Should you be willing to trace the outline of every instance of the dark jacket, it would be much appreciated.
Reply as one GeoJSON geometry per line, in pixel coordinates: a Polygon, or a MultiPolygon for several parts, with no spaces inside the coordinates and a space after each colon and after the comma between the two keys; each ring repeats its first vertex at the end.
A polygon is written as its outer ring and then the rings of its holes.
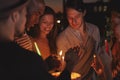
{"type": "MultiPolygon", "coordinates": [[[[44,67],[44,63],[41,57],[35,53],[22,48],[23,47],[21,47],[15,43],[13,42],[0,42],[0,75],[1,73],[0,78],[1,78],[0,80],[56,80],[55,78],[48,73],[45,66],[44,67]]],[[[62,75],[61,79],[62,77],[63,79],[65,75],[69,73],[66,70],[62,75]]]]}

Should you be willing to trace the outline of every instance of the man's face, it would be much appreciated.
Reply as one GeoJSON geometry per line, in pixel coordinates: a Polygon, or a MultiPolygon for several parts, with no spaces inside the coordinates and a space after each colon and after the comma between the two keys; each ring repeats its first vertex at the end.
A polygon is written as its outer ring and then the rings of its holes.
{"type": "Polygon", "coordinates": [[[15,36],[20,36],[24,33],[26,21],[26,17],[27,11],[26,13],[26,8],[22,9],[19,13],[19,18],[16,24],[15,29],[15,36]]]}
{"type": "Polygon", "coordinates": [[[36,5],[33,11],[31,11],[31,13],[28,18],[28,23],[27,24],[28,26],[27,27],[29,28],[34,26],[34,24],[38,24],[39,20],[39,17],[43,14],[45,7],[45,5],[41,3],[36,3],[36,5]]]}
{"type": "Polygon", "coordinates": [[[114,29],[114,34],[118,42],[120,43],[120,24],[119,24],[115,26],[114,29]]]}
{"type": "Polygon", "coordinates": [[[47,14],[43,16],[42,17],[39,23],[40,23],[40,27],[39,25],[40,29],[41,34],[45,34],[45,35],[49,34],[52,29],[54,25],[54,16],[50,14],[47,14]]]}
{"type": "Polygon", "coordinates": [[[83,18],[85,14],[82,12],[78,12],[77,10],[70,8],[68,8],[67,11],[67,18],[70,26],[74,29],[79,29],[83,23],[83,18]]]}

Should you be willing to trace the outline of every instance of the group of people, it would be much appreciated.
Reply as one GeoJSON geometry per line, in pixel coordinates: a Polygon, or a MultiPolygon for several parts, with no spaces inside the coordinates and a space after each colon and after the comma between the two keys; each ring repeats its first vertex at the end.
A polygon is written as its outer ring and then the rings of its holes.
{"type": "Polygon", "coordinates": [[[83,19],[86,13],[86,9],[84,4],[82,0],[67,0],[65,7],[66,18],[67,18],[69,24],[67,28],[59,34],[58,33],[58,29],[56,26],[56,16],[54,10],[45,4],[44,0],[12,0],[11,2],[7,3],[6,4],[7,0],[1,0],[0,3],[0,54],[1,52],[0,61],[1,64],[0,69],[1,74],[1,79],[5,80],[10,79],[17,80],[21,79],[32,80],[41,80],[39,79],[48,80],[71,80],[71,72],[75,72],[80,74],[82,76],[77,79],[80,80],[119,80],[120,78],[120,58],[119,60],[120,54],[120,50],[119,52],[120,46],[120,13],[119,4],[118,6],[119,0],[112,0],[111,3],[111,21],[113,29],[114,35],[113,43],[112,47],[109,46],[108,52],[104,46],[100,46],[100,42],[101,42],[99,30],[97,26],[87,22],[83,19]],[[48,72],[52,70],[57,71],[61,70],[61,74],[57,77],[52,76],[52,75],[48,72]],[[58,57],[62,57],[60,56],[64,56],[64,63],[58,59],[58,57]],[[62,54],[58,53],[62,50],[62,54]],[[37,45],[37,49],[35,44],[34,43],[38,44],[37,45]],[[37,51],[39,50],[40,52],[37,51]]]}
{"type": "MultiPolygon", "coordinates": [[[[5,2],[9,2],[6,0],[1,0],[0,3],[0,54],[1,52],[0,61],[1,65],[0,66],[0,73],[1,73],[0,77],[2,80],[6,80],[10,79],[15,80],[42,80],[40,79],[47,80],[70,80],[70,71],[66,68],[63,71],[59,77],[53,77],[48,71],[45,63],[42,57],[40,56],[32,50],[32,46],[29,46],[30,45],[32,45],[31,41],[31,37],[29,36],[28,35],[26,30],[25,32],[25,23],[27,27],[28,26],[27,24],[31,25],[29,27],[29,28],[35,26],[33,25],[37,23],[37,21],[36,19],[43,15],[43,12],[45,7],[44,2],[43,0],[13,0],[8,3],[5,2]],[[27,23],[26,21],[32,22],[33,23],[27,23]],[[26,17],[29,17],[28,20],[26,20],[26,17]],[[29,44],[27,47],[27,44],[25,42],[29,43],[29,44]],[[41,9],[42,8],[42,11],[41,9]],[[32,18],[34,19],[31,19],[32,18]],[[30,42],[27,42],[28,41],[30,42]]],[[[53,17],[50,13],[50,16],[47,16],[53,19],[53,17]]],[[[68,64],[67,63],[66,67],[68,66],[70,65],[68,64]]],[[[44,24],[45,20],[42,24],[43,26],[44,24]]],[[[46,16],[44,17],[46,18],[46,16]]],[[[51,22],[50,23],[51,25],[51,22]]],[[[43,29],[44,31],[44,28],[43,29]]],[[[46,33],[45,34],[46,36],[46,33]]]]}

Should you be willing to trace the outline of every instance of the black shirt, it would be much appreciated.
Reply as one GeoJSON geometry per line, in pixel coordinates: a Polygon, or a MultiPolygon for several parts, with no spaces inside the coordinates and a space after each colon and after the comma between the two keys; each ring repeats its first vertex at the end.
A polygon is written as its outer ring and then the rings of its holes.
{"type": "MultiPolygon", "coordinates": [[[[0,78],[1,78],[0,80],[56,80],[55,78],[48,73],[45,66],[43,61],[41,57],[35,53],[27,50],[21,47],[15,43],[13,42],[0,42],[0,75],[1,73],[0,78]]],[[[57,80],[59,79],[62,80],[66,80],[64,79],[70,80],[69,72],[66,69],[57,80]]]]}

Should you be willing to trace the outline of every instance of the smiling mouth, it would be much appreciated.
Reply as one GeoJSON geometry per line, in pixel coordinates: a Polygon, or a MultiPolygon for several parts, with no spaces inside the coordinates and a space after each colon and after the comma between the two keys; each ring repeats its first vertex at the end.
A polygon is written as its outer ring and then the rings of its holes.
{"type": "Polygon", "coordinates": [[[50,32],[50,30],[45,30],[46,32],[50,32]]]}
{"type": "Polygon", "coordinates": [[[71,25],[74,27],[78,27],[78,25],[76,23],[75,25],[71,25]]]}

